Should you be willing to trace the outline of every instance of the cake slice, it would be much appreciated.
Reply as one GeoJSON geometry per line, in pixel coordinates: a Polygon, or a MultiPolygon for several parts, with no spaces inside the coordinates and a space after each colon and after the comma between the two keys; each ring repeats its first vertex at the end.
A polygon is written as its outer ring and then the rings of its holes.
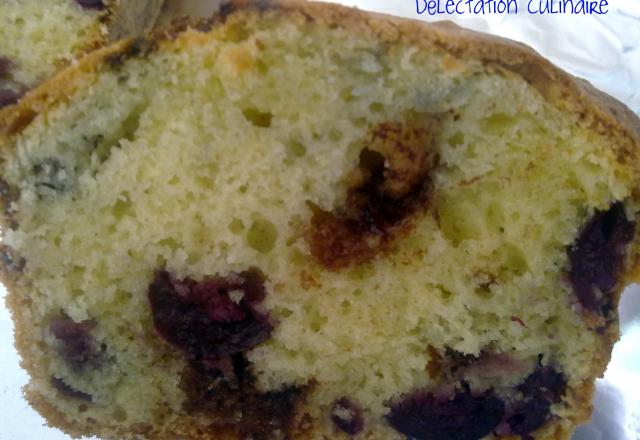
{"type": "Polygon", "coordinates": [[[162,0],[3,0],[0,4],[0,108],[14,103],[26,92],[84,53],[118,39],[134,36],[153,25],[161,9],[162,0]]]}
{"type": "Polygon", "coordinates": [[[75,436],[94,434],[106,439],[466,439],[568,439],[575,427],[589,419],[595,378],[603,373],[618,335],[617,306],[622,287],[638,278],[639,122],[627,108],[556,68],[523,45],[442,24],[428,25],[321,3],[237,1],[223,7],[217,19],[193,28],[119,43],[89,55],[0,115],[0,144],[4,230],[3,267],[16,329],[16,343],[31,379],[25,390],[28,400],[54,425],[75,436]]]}

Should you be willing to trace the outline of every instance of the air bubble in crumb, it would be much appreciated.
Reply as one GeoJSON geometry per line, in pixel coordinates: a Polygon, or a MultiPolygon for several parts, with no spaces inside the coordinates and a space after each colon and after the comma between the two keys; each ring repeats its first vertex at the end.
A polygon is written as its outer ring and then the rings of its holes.
{"type": "Polygon", "coordinates": [[[236,235],[241,234],[244,230],[244,225],[241,219],[233,219],[230,223],[228,227],[231,232],[236,235]]]}
{"type": "Polygon", "coordinates": [[[273,115],[269,112],[262,112],[254,108],[250,108],[243,110],[243,114],[246,119],[253,125],[257,127],[263,128],[267,128],[271,127],[272,119],[273,115]]]}
{"type": "Polygon", "coordinates": [[[114,419],[115,420],[119,422],[123,422],[127,420],[127,413],[120,407],[116,407],[112,415],[114,419]]]}
{"type": "Polygon", "coordinates": [[[384,104],[383,104],[379,102],[372,102],[369,107],[371,111],[375,113],[379,113],[383,111],[384,109],[384,104]]]}
{"type": "Polygon", "coordinates": [[[297,158],[305,156],[307,151],[305,145],[298,141],[294,140],[289,142],[287,146],[287,154],[289,159],[297,158]]]}
{"type": "Polygon", "coordinates": [[[254,221],[247,233],[246,237],[248,245],[253,249],[261,253],[268,253],[274,248],[277,238],[277,230],[274,224],[265,219],[259,218],[254,221]]]}

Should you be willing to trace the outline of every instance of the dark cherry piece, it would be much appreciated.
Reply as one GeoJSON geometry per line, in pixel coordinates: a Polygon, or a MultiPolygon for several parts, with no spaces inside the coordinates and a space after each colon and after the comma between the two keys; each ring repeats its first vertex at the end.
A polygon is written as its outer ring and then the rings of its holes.
{"type": "MultiPolygon", "coordinates": [[[[0,109],[6,106],[15,104],[27,91],[27,87],[22,84],[13,81],[14,87],[18,90],[14,90],[10,88],[6,88],[6,81],[4,85],[1,80],[0,83],[0,109]]],[[[14,67],[14,62],[9,58],[0,55],[0,80],[10,79],[12,75],[11,74],[14,67]]]]}
{"type": "Polygon", "coordinates": [[[86,9],[91,9],[100,10],[104,9],[105,5],[104,6],[103,0],[75,0],[80,6],[86,9]]]}
{"type": "Polygon", "coordinates": [[[511,435],[518,435],[525,436],[534,431],[543,425],[549,420],[550,414],[550,403],[544,399],[534,398],[533,399],[517,405],[512,409],[512,414],[506,420],[511,435]]]}
{"type": "Polygon", "coordinates": [[[414,218],[418,212],[426,208],[431,190],[430,173],[438,161],[433,146],[434,134],[437,130],[435,117],[408,113],[402,122],[384,122],[372,128],[365,148],[361,151],[358,168],[354,170],[345,205],[329,212],[312,205],[311,226],[307,236],[311,253],[317,262],[326,268],[335,271],[370,261],[387,249],[396,238],[412,228],[414,218]]]}
{"type": "Polygon", "coordinates": [[[255,378],[251,371],[250,365],[243,354],[237,354],[229,357],[235,374],[229,376],[229,379],[220,380],[220,373],[212,370],[200,362],[191,362],[190,367],[185,373],[182,384],[185,392],[188,397],[185,408],[190,413],[203,414],[213,418],[225,420],[235,420],[239,438],[251,438],[255,440],[270,440],[274,438],[295,438],[290,432],[295,429],[294,424],[297,409],[305,398],[309,386],[285,386],[280,390],[269,392],[261,392],[256,389],[255,378]]]}
{"type": "Polygon", "coordinates": [[[566,381],[563,374],[558,372],[551,367],[539,367],[518,386],[518,390],[522,392],[524,396],[537,394],[554,403],[558,403],[564,393],[566,386],[566,381]]]}
{"type": "Polygon", "coordinates": [[[17,103],[18,101],[24,93],[18,92],[8,89],[0,89],[0,108],[2,108],[17,103]]]}
{"type": "Polygon", "coordinates": [[[520,435],[524,437],[544,425],[551,418],[550,408],[551,404],[559,402],[566,389],[566,381],[563,375],[550,367],[539,367],[516,388],[523,394],[523,400],[517,403],[508,409],[507,413],[506,423],[509,427],[510,434],[520,435]]]}
{"type": "Polygon", "coordinates": [[[294,418],[297,407],[306,394],[306,387],[287,386],[278,391],[263,393],[255,392],[245,392],[242,398],[242,417],[238,427],[243,438],[258,440],[271,440],[275,438],[290,438],[289,436],[281,437],[283,433],[288,433],[291,429],[291,424],[294,418]],[[280,432],[280,436],[273,434],[280,432]]]}
{"type": "Polygon", "coordinates": [[[364,419],[361,407],[347,397],[343,397],[334,402],[331,413],[331,418],[336,427],[347,434],[352,435],[356,435],[362,431],[364,427],[364,419]]]}
{"type": "Polygon", "coordinates": [[[148,294],[156,330],[167,342],[188,353],[192,360],[207,361],[216,365],[221,357],[245,352],[269,338],[273,329],[268,316],[255,308],[265,298],[264,279],[261,273],[254,269],[225,277],[216,276],[207,278],[199,282],[189,278],[178,280],[166,271],[157,271],[149,289],[148,294]],[[242,292],[242,298],[233,300],[231,292],[242,292]]]}
{"type": "Polygon", "coordinates": [[[67,317],[54,319],[49,325],[49,329],[55,338],[61,342],[61,354],[68,363],[75,368],[79,368],[96,358],[99,353],[96,343],[91,333],[95,323],[89,321],[85,321],[78,323],[67,317]]]}
{"type": "Polygon", "coordinates": [[[419,440],[477,440],[491,433],[500,422],[503,417],[505,409],[504,402],[493,395],[492,390],[474,396],[466,386],[463,391],[458,391],[452,399],[437,397],[431,393],[424,391],[418,391],[406,397],[392,406],[387,418],[393,428],[411,438],[419,440]]]}
{"type": "Polygon", "coordinates": [[[577,240],[568,250],[568,254],[571,266],[568,277],[581,304],[585,309],[607,315],[612,306],[609,299],[609,295],[616,286],[622,267],[625,254],[625,247],[633,238],[635,231],[635,223],[627,219],[624,206],[621,202],[615,202],[608,211],[598,211],[583,229],[577,240]]]}
{"type": "Polygon", "coordinates": [[[0,79],[2,79],[8,77],[13,67],[13,62],[8,58],[0,55],[0,79]]]}

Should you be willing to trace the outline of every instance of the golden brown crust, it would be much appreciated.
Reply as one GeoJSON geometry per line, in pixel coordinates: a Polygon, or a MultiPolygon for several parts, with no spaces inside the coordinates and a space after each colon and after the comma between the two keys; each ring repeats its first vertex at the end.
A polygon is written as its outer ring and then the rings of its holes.
{"type": "Polygon", "coordinates": [[[116,440],[132,439],[165,440],[183,440],[187,439],[200,440],[238,440],[232,428],[215,427],[215,437],[211,437],[211,433],[204,432],[198,423],[190,418],[179,419],[172,422],[170,431],[165,430],[164,427],[159,428],[148,425],[140,425],[133,429],[123,430],[95,424],[91,426],[91,430],[89,434],[86,427],[71,420],[37,393],[26,390],[25,397],[33,408],[46,419],[48,426],[60,429],[73,438],[81,438],[88,435],[94,435],[105,440],[111,439],[116,440]]]}
{"type": "MultiPolygon", "coordinates": [[[[447,51],[454,56],[479,60],[488,68],[519,75],[531,84],[548,100],[566,112],[577,115],[588,126],[614,140],[618,148],[616,152],[620,163],[635,161],[640,143],[640,121],[627,107],[595,89],[588,83],[561,71],[525,45],[500,38],[469,31],[449,23],[428,24],[377,14],[367,13],[335,5],[288,0],[275,1],[234,0],[224,7],[213,26],[221,24],[233,14],[269,13],[286,14],[288,19],[315,22],[322,26],[349,28],[352,32],[366,35],[388,44],[405,44],[428,48],[436,47],[447,51]]],[[[57,103],[65,100],[94,81],[97,73],[116,58],[125,58],[132,55],[131,49],[136,43],[133,39],[115,44],[86,56],[78,65],[63,71],[46,84],[29,93],[17,106],[0,111],[0,152],[12,145],[11,140],[23,131],[37,115],[42,114],[57,103]]],[[[16,346],[22,357],[22,366],[32,374],[37,374],[37,366],[32,363],[29,354],[28,314],[27,297],[20,293],[26,291],[17,274],[3,273],[2,278],[10,293],[7,297],[7,305],[12,312],[16,328],[16,346]]],[[[550,423],[535,436],[539,439],[567,439],[573,428],[589,419],[594,385],[589,382],[570,390],[568,399],[573,408],[571,425],[550,423]]],[[[202,432],[190,418],[184,418],[173,424],[170,432],[142,426],[137,433],[125,433],[94,426],[91,430],[110,438],[139,435],[152,439],[186,438],[195,439],[210,439],[212,434],[202,432]]],[[[180,34],[170,31],[150,37],[146,40],[154,48],[173,50],[205,44],[210,40],[207,35],[194,29],[180,34]]],[[[51,425],[59,427],[73,435],[80,435],[87,432],[87,428],[74,424],[34,392],[27,392],[27,398],[48,420],[51,425]]],[[[594,366],[593,377],[601,376],[610,358],[610,349],[619,336],[617,322],[612,322],[601,336],[606,343],[594,366]]],[[[624,281],[628,282],[640,279],[639,257],[633,259],[624,281]]],[[[234,438],[232,433],[216,430],[215,438],[234,438]]],[[[613,302],[618,303],[622,288],[620,284],[613,302]]],[[[322,438],[321,433],[304,435],[308,438],[322,438]]],[[[6,227],[9,221],[5,218],[2,223],[6,227]]]]}

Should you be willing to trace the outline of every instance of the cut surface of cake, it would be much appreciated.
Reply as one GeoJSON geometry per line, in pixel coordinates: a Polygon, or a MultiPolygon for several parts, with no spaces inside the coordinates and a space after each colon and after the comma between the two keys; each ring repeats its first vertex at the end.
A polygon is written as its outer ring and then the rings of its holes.
{"type": "Polygon", "coordinates": [[[43,81],[84,53],[118,39],[136,35],[153,25],[161,9],[162,0],[2,0],[0,4],[0,108],[13,104],[30,89],[43,81]]]}
{"type": "Polygon", "coordinates": [[[94,52],[0,115],[1,192],[4,206],[3,267],[16,329],[16,344],[31,378],[24,393],[51,424],[75,436],[94,434],[106,439],[465,439],[568,439],[577,425],[589,419],[595,378],[603,373],[618,335],[617,306],[623,286],[638,279],[639,122],[627,108],[551,65],[525,46],[445,24],[428,25],[326,4],[289,1],[228,3],[214,20],[190,28],[124,42],[94,52]]]}

